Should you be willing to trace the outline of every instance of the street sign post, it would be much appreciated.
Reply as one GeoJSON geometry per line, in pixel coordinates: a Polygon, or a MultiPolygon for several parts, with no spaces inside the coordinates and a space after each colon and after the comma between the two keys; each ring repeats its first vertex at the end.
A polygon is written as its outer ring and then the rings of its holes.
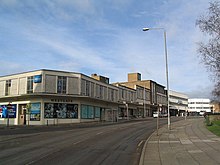
{"type": "Polygon", "coordinates": [[[157,136],[159,136],[159,120],[161,113],[162,108],[162,104],[159,104],[157,107],[157,111],[158,115],[157,120],[157,136]]]}
{"type": "Polygon", "coordinates": [[[7,106],[7,127],[9,127],[9,112],[13,111],[12,110],[12,105],[9,103],[7,106]]]}

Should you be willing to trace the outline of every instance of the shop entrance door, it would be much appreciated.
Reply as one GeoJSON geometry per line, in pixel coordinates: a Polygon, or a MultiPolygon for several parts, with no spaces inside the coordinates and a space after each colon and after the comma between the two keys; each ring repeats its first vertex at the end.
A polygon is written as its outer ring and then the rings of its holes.
{"type": "Polygon", "coordinates": [[[19,119],[19,125],[26,125],[26,105],[19,105],[19,110],[18,108],[19,113],[18,111],[19,119]]]}

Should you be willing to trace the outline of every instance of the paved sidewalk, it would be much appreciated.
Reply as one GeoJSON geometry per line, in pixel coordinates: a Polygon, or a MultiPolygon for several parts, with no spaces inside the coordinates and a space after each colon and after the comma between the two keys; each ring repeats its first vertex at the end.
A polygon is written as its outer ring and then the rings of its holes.
{"type": "Polygon", "coordinates": [[[198,118],[194,119],[181,120],[180,122],[171,123],[171,130],[167,130],[167,125],[159,129],[158,137],[156,131],[152,134],[146,142],[143,149],[141,157],[140,164],[138,165],[220,165],[220,137],[213,134],[205,128],[204,122],[204,118],[198,118]]]}

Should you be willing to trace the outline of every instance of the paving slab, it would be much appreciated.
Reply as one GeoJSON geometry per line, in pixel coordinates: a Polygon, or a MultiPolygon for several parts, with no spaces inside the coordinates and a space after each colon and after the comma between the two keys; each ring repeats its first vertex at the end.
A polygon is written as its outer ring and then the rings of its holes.
{"type": "Polygon", "coordinates": [[[158,136],[156,131],[147,139],[143,148],[141,158],[139,165],[147,165],[151,164],[156,165],[200,165],[220,165],[220,138],[209,131],[205,126],[203,118],[197,118],[193,119],[182,120],[174,123],[172,123],[171,130],[168,130],[166,125],[158,130],[158,136]]]}

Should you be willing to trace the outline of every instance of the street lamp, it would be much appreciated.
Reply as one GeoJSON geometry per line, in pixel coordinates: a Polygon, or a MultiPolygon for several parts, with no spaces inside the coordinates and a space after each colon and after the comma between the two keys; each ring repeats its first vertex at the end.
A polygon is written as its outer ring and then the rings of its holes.
{"type": "Polygon", "coordinates": [[[126,103],[127,113],[127,120],[129,120],[129,112],[128,107],[128,103],[126,103]]]}
{"type": "Polygon", "coordinates": [[[167,94],[167,101],[168,117],[168,129],[170,129],[170,117],[169,102],[169,81],[168,76],[169,78],[168,73],[168,60],[167,49],[166,34],[166,30],[163,28],[145,28],[147,27],[143,28],[143,31],[156,30],[163,30],[164,36],[164,41],[165,55],[166,71],[166,78],[167,94]]]}
{"type": "Polygon", "coordinates": [[[129,116],[128,103],[127,103],[124,101],[123,100],[123,105],[124,103],[126,107],[127,119],[128,120],[129,120],[129,116]]]}
{"type": "Polygon", "coordinates": [[[57,118],[57,126],[58,124],[58,118],[59,110],[56,110],[57,118]]]}
{"type": "Polygon", "coordinates": [[[143,115],[146,116],[144,114],[146,114],[145,111],[145,101],[146,97],[145,90],[145,83],[144,86],[144,102],[143,103],[144,107],[143,115]]]}

